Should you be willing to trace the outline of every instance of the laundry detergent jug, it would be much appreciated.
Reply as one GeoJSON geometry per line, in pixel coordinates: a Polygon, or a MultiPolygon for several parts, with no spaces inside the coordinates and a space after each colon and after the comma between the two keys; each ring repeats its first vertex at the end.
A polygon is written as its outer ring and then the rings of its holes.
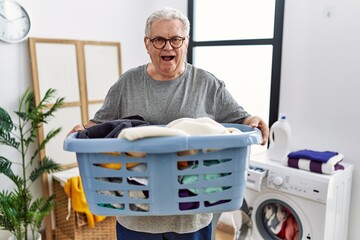
{"type": "Polygon", "coordinates": [[[278,121],[277,121],[271,126],[270,131],[270,140],[269,138],[270,143],[268,151],[270,160],[283,162],[286,158],[287,156],[290,152],[290,146],[291,128],[289,123],[285,114],[280,114],[278,121]]]}

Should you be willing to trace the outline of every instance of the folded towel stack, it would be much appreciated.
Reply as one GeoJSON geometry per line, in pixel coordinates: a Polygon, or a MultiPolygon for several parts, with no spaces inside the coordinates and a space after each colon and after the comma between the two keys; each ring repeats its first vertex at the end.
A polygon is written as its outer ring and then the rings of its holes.
{"type": "Polygon", "coordinates": [[[344,166],[340,164],[344,157],[341,153],[329,151],[316,151],[304,149],[304,150],[295,151],[288,154],[288,158],[286,164],[290,167],[301,169],[313,172],[327,174],[332,174],[339,170],[343,170],[344,166]]]}

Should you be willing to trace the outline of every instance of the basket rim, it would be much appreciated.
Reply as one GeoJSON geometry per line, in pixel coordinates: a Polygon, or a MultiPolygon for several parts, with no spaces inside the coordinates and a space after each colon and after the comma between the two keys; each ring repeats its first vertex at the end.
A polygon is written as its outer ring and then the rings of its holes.
{"type": "Polygon", "coordinates": [[[181,136],[159,137],[147,138],[131,141],[125,139],[111,138],[81,139],[76,138],[76,133],[69,135],[64,141],[63,149],[66,151],[84,153],[107,152],[117,151],[121,152],[128,151],[154,153],[167,153],[194,149],[217,148],[222,148],[220,149],[231,148],[244,147],[255,144],[260,144],[262,140],[261,130],[242,124],[222,124],[226,127],[239,129],[242,133],[241,134],[219,135],[193,136],[181,136]]]}

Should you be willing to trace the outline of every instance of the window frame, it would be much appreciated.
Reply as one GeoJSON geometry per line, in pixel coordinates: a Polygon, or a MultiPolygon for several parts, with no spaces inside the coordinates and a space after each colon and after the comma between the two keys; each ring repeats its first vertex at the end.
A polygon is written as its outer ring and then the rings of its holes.
{"type": "MultiPolygon", "coordinates": [[[[273,47],[272,65],[271,76],[270,99],[269,113],[269,117],[268,122],[270,127],[277,119],[278,121],[279,110],[281,70],[282,44],[283,31],[284,11],[285,0],[275,0],[274,30],[273,34],[273,38],[255,39],[243,39],[227,40],[205,41],[194,41],[194,29],[190,27],[190,35],[188,51],[187,58],[189,63],[192,64],[194,59],[193,58],[193,48],[201,46],[229,46],[252,45],[272,45],[273,47]]],[[[194,2],[197,0],[188,0],[188,16],[191,26],[194,26],[194,2]]]]}

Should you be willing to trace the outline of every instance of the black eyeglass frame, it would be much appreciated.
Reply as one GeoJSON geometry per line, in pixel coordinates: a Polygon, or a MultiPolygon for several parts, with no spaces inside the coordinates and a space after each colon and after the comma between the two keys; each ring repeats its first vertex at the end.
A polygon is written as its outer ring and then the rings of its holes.
{"type": "Polygon", "coordinates": [[[182,47],[185,39],[187,38],[185,37],[176,36],[171,38],[156,37],[152,38],[152,39],[148,37],[146,37],[152,44],[155,47],[153,48],[159,49],[159,50],[164,48],[165,47],[167,42],[169,42],[171,46],[173,49],[177,49],[182,47]],[[158,39],[164,40],[164,45],[160,48],[155,46],[154,42],[157,38],[158,39]],[[180,46],[173,46],[172,40],[174,39],[181,39],[181,43],[180,46]]]}

